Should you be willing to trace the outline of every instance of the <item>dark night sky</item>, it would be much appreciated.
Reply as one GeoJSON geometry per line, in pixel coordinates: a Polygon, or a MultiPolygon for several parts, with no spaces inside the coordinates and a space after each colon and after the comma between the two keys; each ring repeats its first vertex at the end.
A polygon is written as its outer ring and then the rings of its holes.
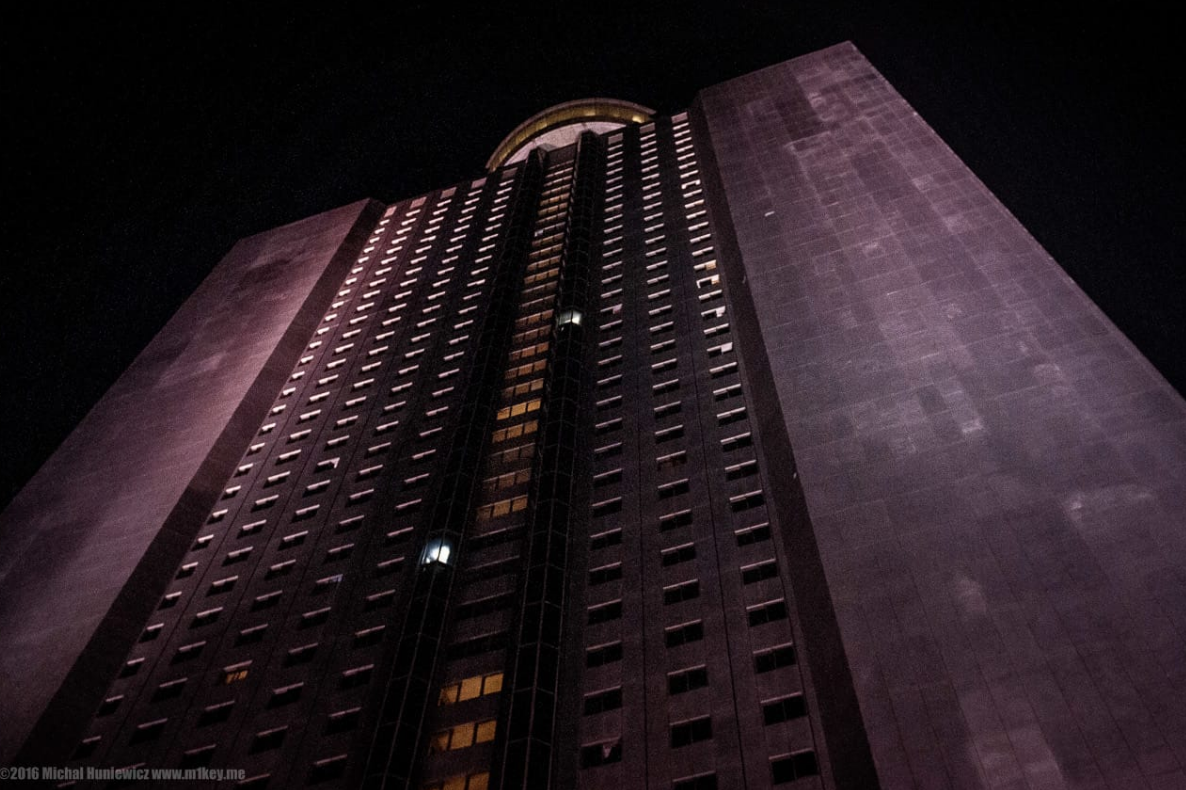
{"type": "Polygon", "coordinates": [[[1177,24],[1132,2],[1079,7],[1064,17],[979,3],[924,9],[903,3],[856,4],[834,2],[664,3],[676,11],[518,11],[504,3],[467,18],[452,3],[405,3],[379,14],[185,18],[99,10],[73,15],[55,7],[2,33],[5,226],[0,284],[2,350],[0,504],[7,503],[238,238],[366,197],[395,201],[477,175],[496,143],[517,123],[546,106],[580,96],[601,95],[633,100],[665,112],[684,109],[698,89],[844,40],[852,40],[1180,392],[1186,390],[1186,362],[1178,347],[1183,337],[1184,160],[1180,106],[1186,91],[1177,24]]]}

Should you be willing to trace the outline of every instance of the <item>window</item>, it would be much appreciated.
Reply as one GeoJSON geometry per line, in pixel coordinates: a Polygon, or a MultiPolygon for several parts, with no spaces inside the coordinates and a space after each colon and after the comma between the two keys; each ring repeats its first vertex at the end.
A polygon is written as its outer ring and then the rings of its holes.
{"type": "Polygon", "coordinates": [[[772,778],[774,784],[781,784],[791,782],[797,779],[818,774],[818,765],[816,757],[813,751],[808,750],[774,758],[771,760],[772,778]]]}
{"type": "Polygon", "coordinates": [[[436,563],[445,564],[449,564],[451,552],[451,545],[447,540],[441,539],[436,539],[428,543],[425,548],[421,561],[423,565],[428,565],[436,563]]]}
{"type": "Polygon", "coordinates": [[[241,681],[247,678],[249,670],[250,661],[228,667],[224,670],[222,684],[227,685],[241,681]]]}
{"type": "Polygon", "coordinates": [[[802,717],[806,715],[806,703],[803,694],[794,694],[783,698],[762,703],[763,718],[766,725],[770,725],[783,722],[802,717]]]}
{"type": "Polygon", "coordinates": [[[662,566],[668,567],[695,559],[696,555],[696,548],[694,543],[689,543],[667,549],[662,551],[661,556],[662,566]]]}
{"type": "Polygon", "coordinates": [[[741,434],[723,439],[720,442],[721,446],[724,451],[731,451],[752,446],[752,435],[749,431],[741,434]]]}
{"type": "Polygon", "coordinates": [[[684,465],[687,461],[686,451],[681,450],[674,453],[669,454],[656,458],[656,466],[658,470],[672,469],[684,465]]]}
{"type": "Polygon", "coordinates": [[[676,378],[659,383],[652,386],[652,394],[657,395],[678,390],[680,386],[680,380],[676,378]]]}
{"type": "Polygon", "coordinates": [[[250,749],[252,753],[278,748],[282,743],[288,727],[286,726],[281,726],[256,733],[250,749]]]}
{"type": "Polygon", "coordinates": [[[698,666],[668,674],[668,691],[669,695],[681,694],[699,688],[706,687],[708,683],[708,675],[706,666],[698,666]]]}
{"type": "Polygon", "coordinates": [[[487,720],[480,722],[468,722],[437,732],[430,738],[429,747],[429,754],[433,753],[467,748],[477,744],[491,741],[495,738],[496,724],[495,720],[487,720]]]}
{"type": "Polygon", "coordinates": [[[688,493],[690,489],[690,484],[688,478],[683,479],[663,484],[658,487],[657,493],[660,498],[670,498],[682,494],[688,493]]]}
{"type": "Polygon", "coordinates": [[[594,503],[592,506],[592,515],[595,517],[603,517],[621,511],[623,501],[621,496],[610,499],[594,503]]]}
{"type": "Polygon", "coordinates": [[[738,464],[726,466],[725,471],[727,480],[734,480],[739,479],[756,474],[758,470],[756,460],[749,460],[738,464]]]}
{"type": "Polygon", "coordinates": [[[601,743],[582,746],[580,754],[580,763],[582,768],[589,768],[621,762],[621,740],[614,740],[601,743]]]}
{"type": "Polygon", "coordinates": [[[501,421],[527,413],[539,410],[541,403],[541,399],[532,399],[525,402],[522,402],[505,407],[498,411],[496,419],[501,421]]]}
{"type": "Polygon", "coordinates": [[[586,650],[586,667],[593,668],[616,662],[621,660],[623,656],[623,647],[620,641],[610,643],[589,648],[586,650]]]}
{"type": "Polygon", "coordinates": [[[670,605],[697,598],[699,597],[700,591],[698,580],[692,580],[675,585],[672,585],[664,588],[664,605],[670,605]]]}
{"type": "Polygon", "coordinates": [[[747,415],[746,411],[746,407],[742,406],[716,414],[718,423],[723,426],[729,424],[745,419],[747,415]]]}
{"type": "Polygon", "coordinates": [[[621,579],[622,577],[622,567],[620,562],[589,570],[588,585],[593,586],[621,579]]]}
{"type": "Polygon", "coordinates": [[[769,524],[764,522],[760,524],[736,530],[735,534],[738,546],[741,547],[764,541],[769,540],[771,536],[769,524]]]}
{"type": "Polygon", "coordinates": [[[274,707],[284,705],[293,702],[299,698],[303,688],[304,682],[293,684],[286,686],[273,689],[271,697],[269,701],[269,707],[274,707]]]}
{"type": "Polygon", "coordinates": [[[789,643],[754,652],[754,670],[756,674],[773,671],[782,667],[794,665],[797,659],[794,645],[789,643]]]}
{"type": "Polygon", "coordinates": [[[749,625],[753,627],[774,621],[786,619],[788,615],[785,600],[779,599],[747,608],[747,614],[749,625]]]}
{"type": "Polygon", "coordinates": [[[622,533],[620,528],[597,534],[592,535],[590,539],[590,548],[594,550],[603,549],[612,546],[620,545],[622,541],[622,533]]]}
{"type": "Polygon", "coordinates": [[[715,773],[708,773],[676,780],[672,783],[672,790],[718,790],[718,785],[717,778],[715,773]]]}
{"type": "Polygon", "coordinates": [[[442,687],[438,699],[438,705],[449,705],[488,695],[499,693],[503,685],[503,672],[497,672],[484,675],[473,676],[442,687]]]}
{"type": "Polygon", "coordinates": [[[735,512],[741,512],[764,504],[764,493],[760,490],[758,490],[731,497],[729,501],[731,509],[735,512]]]}
{"type": "Polygon", "coordinates": [[[741,568],[742,582],[747,585],[767,579],[773,578],[778,575],[776,560],[772,559],[741,568]]]}
{"type": "Polygon", "coordinates": [[[620,687],[585,695],[583,709],[584,715],[592,715],[620,708],[622,704],[622,691],[620,687]]]}
{"type": "Polygon", "coordinates": [[[681,645],[702,640],[704,635],[703,624],[701,620],[697,620],[665,629],[665,643],[668,648],[677,647],[681,645]]]}
{"type": "Polygon", "coordinates": [[[527,506],[527,495],[523,494],[512,498],[481,506],[478,510],[477,517],[478,522],[486,521],[524,510],[527,506]]]}
{"type": "Polygon", "coordinates": [[[682,424],[654,432],[655,443],[661,443],[685,436],[684,435],[684,427],[682,424]]]}
{"type": "Polygon", "coordinates": [[[670,732],[670,744],[673,749],[710,739],[712,735],[711,718],[707,716],[671,725],[670,732]]]}
{"type": "Polygon", "coordinates": [[[432,782],[422,785],[422,790],[489,790],[489,772],[477,772],[472,774],[454,776],[442,781],[432,782]]]}
{"type": "Polygon", "coordinates": [[[661,516],[659,520],[659,525],[660,531],[666,531],[680,527],[687,526],[692,523],[692,512],[688,508],[677,512],[661,516]]]}
{"type": "Polygon", "coordinates": [[[682,409],[682,401],[676,401],[658,406],[652,410],[656,419],[680,413],[682,409]]]}
{"type": "Polygon", "coordinates": [[[618,600],[590,607],[588,610],[588,625],[594,625],[620,619],[622,615],[622,600],[618,600]]]}

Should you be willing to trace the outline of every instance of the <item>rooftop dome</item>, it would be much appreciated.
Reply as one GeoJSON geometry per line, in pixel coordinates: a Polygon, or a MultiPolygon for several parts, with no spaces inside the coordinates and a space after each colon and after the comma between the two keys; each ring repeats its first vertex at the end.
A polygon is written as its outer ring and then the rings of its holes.
{"type": "Polygon", "coordinates": [[[651,120],[655,110],[628,101],[606,98],[587,98],[562,103],[543,110],[520,124],[505,137],[487,162],[487,170],[492,171],[506,164],[524,159],[533,148],[540,147],[550,150],[574,143],[581,133],[588,130],[600,134],[631,124],[640,124],[651,120]]]}

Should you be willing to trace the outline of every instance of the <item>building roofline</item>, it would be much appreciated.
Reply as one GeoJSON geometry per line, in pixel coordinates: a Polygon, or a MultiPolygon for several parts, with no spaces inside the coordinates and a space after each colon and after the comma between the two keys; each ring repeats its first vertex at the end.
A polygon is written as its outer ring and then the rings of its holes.
{"type": "Polygon", "coordinates": [[[636,103],[612,98],[597,97],[569,101],[546,108],[520,124],[501,141],[487,162],[486,167],[488,171],[493,171],[505,164],[514,154],[547,132],[575,123],[616,122],[624,125],[632,123],[639,124],[649,121],[655,114],[655,110],[636,103]]]}

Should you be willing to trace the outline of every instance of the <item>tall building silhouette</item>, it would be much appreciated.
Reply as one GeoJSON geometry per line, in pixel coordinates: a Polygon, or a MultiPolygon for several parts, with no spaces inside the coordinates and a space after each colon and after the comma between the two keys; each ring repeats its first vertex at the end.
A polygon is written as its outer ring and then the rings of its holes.
{"type": "Polygon", "coordinates": [[[1186,536],[1186,405],[857,51],[846,43],[703,90],[688,110],[668,115],[609,98],[576,101],[543,111],[507,136],[480,177],[390,205],[368,200],[241,240],[7,510],[0,525],[3,758],[16,765],[239,769],[248,787],[488,788],[1169,787],[1186,783],[1186,536]]]}

